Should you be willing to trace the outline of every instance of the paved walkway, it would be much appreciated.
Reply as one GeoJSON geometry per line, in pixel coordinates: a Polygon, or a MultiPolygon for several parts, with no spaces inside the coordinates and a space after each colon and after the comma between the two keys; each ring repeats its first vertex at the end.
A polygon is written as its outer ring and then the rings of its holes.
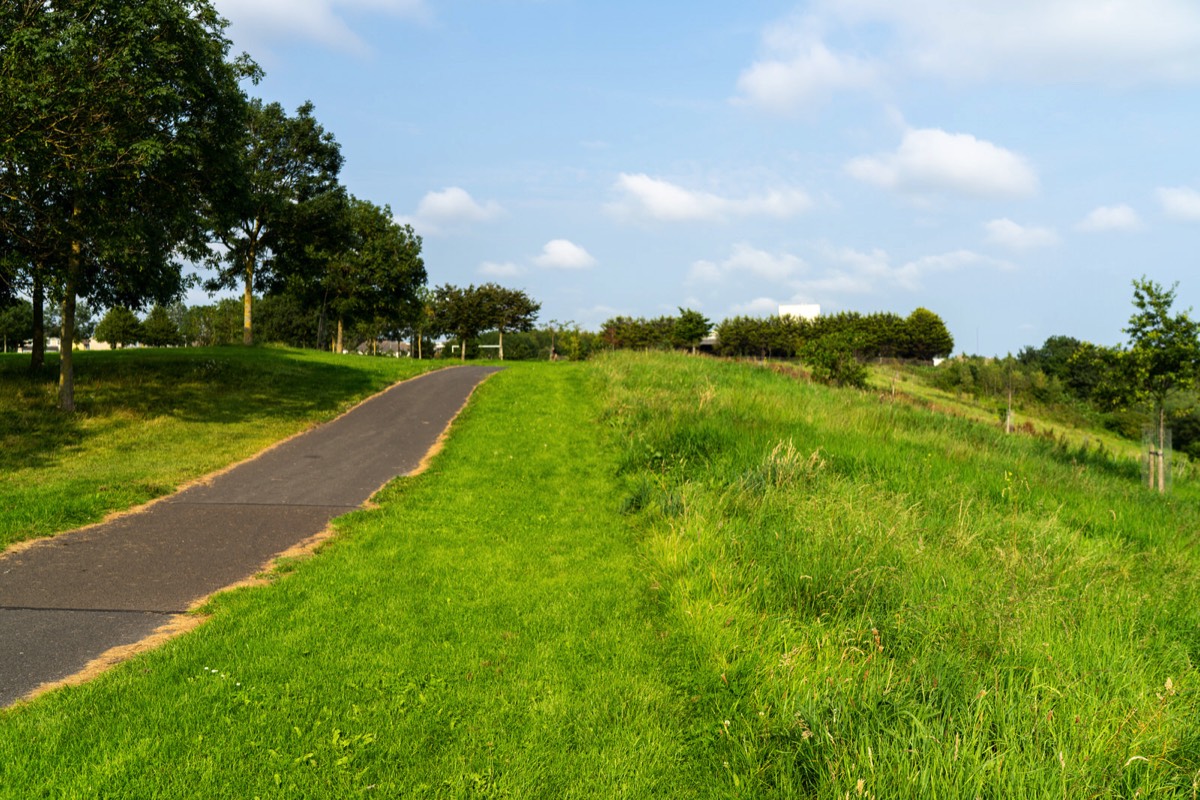
{"type": "Polygon", "coordinates": [[[0,708],[11,704],[45,684],[73,676],[108,650],[138,642],[168,624],[202,597],[252,576],[276,555],[322,531],[332,518],[356,509],[392,478],[414,471],[467,400],[474,387],[496,368],[456,367],[431,372],[388,389],[335,420],[266,451],[254,459],[135,513],[106,523],[49,538],[0,559],[0,708]]]}

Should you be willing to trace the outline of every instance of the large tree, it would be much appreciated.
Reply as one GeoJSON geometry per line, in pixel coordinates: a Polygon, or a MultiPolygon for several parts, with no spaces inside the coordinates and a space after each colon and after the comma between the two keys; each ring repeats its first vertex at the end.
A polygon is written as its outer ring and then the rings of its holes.
{"type": "Polygon", "coordinates": [[[1160,492],[1165,492],[1165,460],[1166,408],[1168,395],[1194,385],[1200,372],[1200,324],[1190,319],[1188,310],[1171,315],[1177,284],[1168,289],[1144,277],[1133,282],[1135,312],[1124,330],[1129,336],[1128,362],[1138,397],[1151,403],[1156,423],[1156,443],[1151,480],[1160,492]]]}
{"type": "Polygon", "coordinates": [[[439,331],[455,335],[460,341],[460,360],[465,360],[468,342],[478,337],[481,332],[494,328],[494,311],[488,295],[473,284],[464,289],[450,284],[445,284],[434,289],[435,326],[439,331]]]}
{"type": "Polygon", "coordinates": [[[414,324],[421,306],[419,291],[426,283],[426,273],[421,254],[421,240],[409,225],[396,223],[389,206],[380,207],[370,202],[351,197],[347,207],[349,239],[347,247],[329,257],[322,283],[325,299],[337,322],[336,351],[342,352],[344,331],[348,323],[355,322],[374,329],[393,330],[410,327],[414,324]]]}
{"type": "Polygon", "coordinates": [[[301,105],[294,116],[289,116],[279,103],[264,104],[256,99],[249,103],[246,144],[240,156],[240,168],[227,203],[210,208],[210,226],[223,250],[210,258],[218,275],[207,283],[210,290],[241,287],[243,294],[243,344],[253,344],[252,313],[253,292],[276,288],[286,281],[288,271],[314,267],[305,258],[314,246],[314,236],[342,213],[346,202],[337,180],[343,161],[337,141],[315,119],[311,102],[301,105]]]}
{"type": "Polygon", "coordinates": [[[0,8],[0,216],[35,287],[42,287],[61,304],[60,408],[74,409],[73,340],[76,298],[89,296],[104,305],[141,305],[147,300],[164,300],[182,292],[183,280],[178,255],[198,256],[203,239],[197,207],[227,172],[243,127],[244,99],[237,81],[255,72],[248,61],[229,62],[224,23],[208,0],[7,0],[0,8]]]}

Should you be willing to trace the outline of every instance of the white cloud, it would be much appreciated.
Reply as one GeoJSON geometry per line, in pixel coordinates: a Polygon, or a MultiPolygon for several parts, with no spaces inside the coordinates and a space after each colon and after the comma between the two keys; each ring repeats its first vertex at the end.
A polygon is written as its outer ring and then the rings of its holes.
{"type": "Polygon", "coordinates": [[[518,276],[524,273],[524,268],[512,262],[505,262],[499,263],[495,262],[485,261],[480,266],[478,270],[480,274],[488,277],[505,278],[518,276]]]}
{"type": "Polygon", "coordinates": [[[1141,218],[1133,208],[1125,204],[1113,206],[1104,206],[1096,208],[1075,227],[1079,230],[1086,232],[1100,232],[1117,231],[1126,232],[1139,230],[1142,226],[1141,218]]]}
{"type": "Polygon", "coordinates": [[[1023,226],[1007,218],[1003,218],[986,222],[987,241],[1014,250],[1025,250],[1053,245],[1059,243],[1059,238],[1054,230],[1046,227],[1023,226]]]}
{"type": "Polygon", "coordinates": [[[866,88],[888,80],[927,75],[956,85],[969,81],[1004,81],[1040,84],[1083,83],[1116,86],[1200,81],[1200,5],[1193,0],[1005,0],[812,0],[806,12],[767,27],[762,37],[766,56],[741,73],[738,85],[745,101],[776,111],[793,111],[809,107],[831,92],[866,88]],[[843,41],[870,46],[872,51],[862,55],[840,52],[828,43],[843,41]]]}
{"type": "Polygon", "coordinates": [[[916,129],[907,131],[898,149],[893,153],[855,158],[846,164],[847,173],[860,180],[903,193],[919,195],[947,191],[977,196],[1020,196],[1032,194],[1038,187],[1037,175],[1023,157],[1006,149],[968,134],[952,134],[939,129],[916,129]]]}
{"type": "Polygon", "coordinates": [[[916,70],[957,82],[966,79],[1016,79],[1044,83],[1081,82],[1119,84],[1200,79],[1200,7],[1192,0],[1008,0],[1002,3],[986,0],[839,0],[822,4],[844,24],[860,27],[871,25],[889,27],[903,61],[916,70]]]}
{"type": "Polygon", "coordinates": [[[585,249],[565,239],[556,239],[546,243],[541,254],[533,260],[537,266],[549,269],[562,269],[573,270],[590,268],[596,264],[596,259],[589,254],[585,249]]]}
{"type": "Polygon", "coordinates": [[[460,228],[466,225],[493,220],[502,214],[503,210],[497,203],[490,201],[481,205],[465,190],[459,187],[450,187],[443,190],[429,192],[422,198],[414,215],[396,218],[403,224],[410,224],[422,235],[441,235],[450,230],[460,228]]]}
{"type": "Polygon", "coordinates": [[[1165,213],[1171,218],[1188,221],[1200,221],[1200,192],[1187,187],[1166,187],[1157,189],[1157,195],[1165,213]]]}
{"type": "Polygon", "coordinates": [[[734,244],[730,257],[719,263],[703,260],[693,263],[689,276],[689,281],[695,283],[715,283],[737,273],[748,274],[761,279],[778,283],[786,282],[803,273],[807,269],[804,261],[796,256],[786,253],[773,254],[753,247],[745,243],[734,244]]]}
{"type": "Polygon", "coordinates": [[[345,20],[345,12],[377,12],[424,23],[432,17],[425,0],[215,0],[216,10],[231,21],[231,33],[237,40],[250,42],[301,39],[312,41],[337,49],[361,54],[369,51],[369,47],[345,20]]]}
{"type": "Polygon", "coordinates": [[[959,250],[919,258],[894,266],[890,257],[884,250],[876,249],[866,252],[849,248],[824,247],[821,254],[833,267],[815,279],[797,284],[796,288],[803,291],[806,295],[819,298],[835,294],[853,293],[858,294],[893,289],[916,291],[922,287],[925,279],[931,275],[958,271],[969,267],[1013,268],[1009,262],[984,256],[969,250],[959,250]]]}
{"type": "Polygon", "coordinates": [[[776,112],[787,112],[812,108],[836,91],[868,88],[877,82],[876,66],[857,58],[832,52],[821,41],[811,40],[789,49],[794,52],[766,58],[755,63],[740,75],[738,82],[742,102],[776,112]]]}
{"type": "Polygon", "coordinates": [[[774,299],[767,297],[758,297],[747,302],[730,306],[730,316],[749,316],[754,317],[775,316],[781,303],[774,299]]]}
{"type": "Polygon", "coordinates": [[[608,206],[610,213],[623,218],[642,218],[670,222],[695,221],[717,221],[732,217],[764,216],[781,219],[792,217],[809,210],[813,204],[811,198],[799,189],[779,189],[739,199],[732,199],[706,192],[690,190],[668,181],[643,174],[631,174],[621,173],[614,187],[624,195],[621,200],[608,206]]]}

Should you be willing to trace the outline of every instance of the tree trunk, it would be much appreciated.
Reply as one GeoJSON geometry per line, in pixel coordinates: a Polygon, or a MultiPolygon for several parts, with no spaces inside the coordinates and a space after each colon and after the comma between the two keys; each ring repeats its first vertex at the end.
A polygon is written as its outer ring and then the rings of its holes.
{"type": "Polygon", "coordinates": [[[499,358],[502,362],[504,360],[503,339],[503,330],[499,330],[499,358]]]}
{"type": "Polygon", "coordinates": [[[460,336],[460,361],[465,362],[466,343],[465,336],[460,336]]]}
{"type": "Polygon", "coordinates": [[[62,326],[60,341],[59,406],[61,410],[71,412],[75,411],[74,395],[73,352],[76,303],[76,295],[81,269],[81,245],[77,240],[71,243],[71,249],[68,261],[68,272],[62,304],[62,326]]]}
{"type": "Polygon", "coordinates": [[[1165,483],[1165,403],[1160,403],[1159,410],[1158,435],[1158,489],[1159,493],[1165,493],[1166,486],[1165,483]]]}
{"type": "Polygon", "coordinates": [[[41,369],[45,361],[45,318],[44,313],[45,291],[40,269],[35,266],[32,288],[33,322],[33,336],[30,372],[33,373],[41,369]]]}
{"type": "Polygon", "coordinates": [[[245,272],[243,303],[244,318],[243,321],[243,345],[248,346],[253,345],[252,322],[252,297],[253,275],[252,269],[248,267],[245,272]]]}
{"type": "Polygon", "coordinates": [[[335,352],[339,354],[343,353],[343,321],[340,316],[337,323],[336,344],[336,348],[335,352]]]}

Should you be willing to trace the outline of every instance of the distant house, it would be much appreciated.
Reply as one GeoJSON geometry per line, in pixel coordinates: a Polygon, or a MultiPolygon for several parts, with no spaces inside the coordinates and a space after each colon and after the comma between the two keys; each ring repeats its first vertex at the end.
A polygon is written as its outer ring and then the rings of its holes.
{"type": "Polygon", "coordinates": [[[405,341],[380,340],[376,342],[367,341],[359,344],[355,351],[360,355],[377,354],[398,357],[409,357],[411,348],[409,343],[405,341]]]}
{"type": "Polygon", "coordinates": [[[780,318],[789,316],[797,319],[810,320],[814,320],[821,316],[821,308],[819,304],[780,304],[778,314],[780,318]]]}

